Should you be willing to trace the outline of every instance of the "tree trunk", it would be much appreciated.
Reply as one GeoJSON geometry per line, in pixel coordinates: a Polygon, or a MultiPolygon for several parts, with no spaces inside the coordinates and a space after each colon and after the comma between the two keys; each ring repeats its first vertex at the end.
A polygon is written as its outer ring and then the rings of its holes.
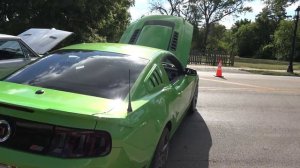
{"type": "Polygon", "coordinates": [[[203,48],[206,53],[206,51],[207,47],[206,49],[207,45],[208,36],[210,29],[210,24],[208,20],[206,20],[205,28],[205,32],[203,42],[203,48]]]}

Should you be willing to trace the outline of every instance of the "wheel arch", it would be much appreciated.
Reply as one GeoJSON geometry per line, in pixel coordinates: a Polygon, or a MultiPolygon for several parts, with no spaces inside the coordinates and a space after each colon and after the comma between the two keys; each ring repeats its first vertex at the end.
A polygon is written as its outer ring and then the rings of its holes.
{"type": "Polygon", "coordinates": [[[172,129],[172,124],[171,119],[170,122],[169,120],[164,128],[168,128],[170,132],[172,129]]]}

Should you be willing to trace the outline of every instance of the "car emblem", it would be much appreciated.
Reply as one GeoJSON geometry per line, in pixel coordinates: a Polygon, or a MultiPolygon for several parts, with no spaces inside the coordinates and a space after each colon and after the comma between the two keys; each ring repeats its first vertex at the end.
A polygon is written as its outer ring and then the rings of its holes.
{"type": "Polygon", "coordinates": [[[10,137],[11,133],[11,128],[9,124],[6,120],[0,120],[0,143],[4,142],[10,137]]]}

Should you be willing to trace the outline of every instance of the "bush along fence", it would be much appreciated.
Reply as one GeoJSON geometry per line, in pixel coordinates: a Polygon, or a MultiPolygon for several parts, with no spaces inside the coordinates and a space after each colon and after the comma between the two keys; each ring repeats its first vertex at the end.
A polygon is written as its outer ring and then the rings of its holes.
{"type": "Polygon", "coordinates": [[[217,66],[220,60],[222,61],[222,65],[227,66],[233,66],[234,64],[234,56],[231,54],[226,53],[221,51],[212,50],[200,51],[194,50],[190,52],[189,64],[203,64],[217,66]]]}

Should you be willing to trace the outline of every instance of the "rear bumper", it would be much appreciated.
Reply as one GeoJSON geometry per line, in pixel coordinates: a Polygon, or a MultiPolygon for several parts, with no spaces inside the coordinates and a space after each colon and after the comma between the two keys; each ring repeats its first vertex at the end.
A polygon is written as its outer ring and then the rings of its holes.
{"type": "Polygon", "coordinates": [[[33,154],[12,150],[5,148],[0,147],[0,164],[4,164],[17,167],[18,168],[75,168],[117,168],[134,167],[138,168],[139,167],[144,167],[141,164],[130,161],[124,151],[120,148],[113,148],[110,154],[104,157],[91,158],[75,159],[64,159],[52,157],[33,154]]]}

